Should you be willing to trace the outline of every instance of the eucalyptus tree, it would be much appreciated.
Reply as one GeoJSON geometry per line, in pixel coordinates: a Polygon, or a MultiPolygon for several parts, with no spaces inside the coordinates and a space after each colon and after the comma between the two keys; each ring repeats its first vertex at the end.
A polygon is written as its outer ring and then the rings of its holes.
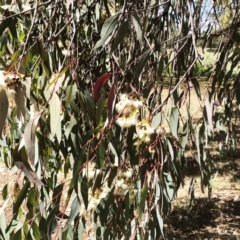
{"type": "MultiPolygon", "coordinates": [[[[219,17],[225,5],[218,1],[160,1],[91,0],[83,1],[68,0],[30,1],[2,1],[0,7],[1,14],[0,31],[0,58],[1,64],[0,103],[1,158],[16,176],[13,184],[7,182],[2,191],[3,203],[1,210],[0,233],[3,239],[81,239],[85,231],[93,230],[96,239],[156,239],[166,235],[164,231],[164,220],[171,209],[171,204],[184,180],[186,169],[186,150],[191,149],[193,158],[199,166],[202,190],[207,186],[210,197],[212,172],[216,168],[206,147],[219,130],[224,131],[225,145],[219,145],[221,152],[235,149],[237,142],[233,120],[233,103],[239,103],[239,72],[232,78],[239,61],[239,3],[234,1],[233,15],[227,26],[222,26],[219,17]],[[207,76],[207,89],[200,89],[199,80],[201,76],[194,76],[194,69],[203,63],[204,54],[200,54],[200,49],[204,50],[208,43],[219,40],[212,66],[204,72],[207,76]],[[189,85],[194,87],[200,103],[200,115],[196,121],[189,110],[192,105],[189,85]],[[5,211],[10,204],[13,208],[11,213],[5,211]],[[188,112],[185,116],[181,115],[184,109],[188,112]],[[165,87],[168,94],[162,94],[165,87]]],[[[194,179],[191,180],[189,194],[194,199],[194,179]]]]}

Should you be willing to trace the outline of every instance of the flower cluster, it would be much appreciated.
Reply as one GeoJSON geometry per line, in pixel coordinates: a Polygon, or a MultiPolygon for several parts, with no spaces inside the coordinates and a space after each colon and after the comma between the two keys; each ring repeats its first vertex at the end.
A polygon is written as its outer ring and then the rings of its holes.
{"type": "Polygon", "coordinates": [[[100,170],[95,168],[96,164],[95,162],[89,161],[86,166],[83,170],[83,176],[86,176],[88,180],[89,181],[93,179],[96,173],[96,176],[100,171],[100,170]]]}
{"type": "Polygon", "coordinates": [[[14,84],[24,79],[24,75],[21,74],[16,72],[16,73],[14,72],[0,71],[0,89],[4,89],[7,92],[8,96],[11,96],[15,94],[15,92],[12,88],[13,85],[14,87],[14,84]]]}
{"type": "Polygon", "coordinates": [[[89,201],[87,211],[90,211],[95,210],[98,205],[102,199],[106,198],[111,189],[106,185],[108,184],[104,184],[100,189],[96,189],[96,190],[93,195],[92,189],[90,187],[88,194],[89,192],[89,201]]]}
{"type": "Polygon", "coordinates": [[[152,128],[150,124],[149,119],[144,119],[136,125],[136,129],[138,137],[144,141],[142,142],[149,143],[151,139],[151,135],[154,133],[154,129],[152,128]]]}
{"type": "Polygon", "coordinates": [[[126,171],[119,171],[119,173],[117,179],[115,183],[115,187],[114,194],[116,196],[125,196],[128,191],[129,193],[129,202],[130,204],[134,204],[134,202],[137,191],[134,184],[133,179],[134,170],[131,168],[130,168],[126,171]]]}
{"type": "Polygon", "coordinates": [[[123,115],[117,119],[116,123],[122,128],[128,128],[137,124],[138,120],[139,112],[139,108],[143,106],[143,104],[141,101],[129,99],[129,96],[126,94],[121,94],[120,96],[120,100],[116,105],[116,109],[117,113],[119,113],[123,115]]]}

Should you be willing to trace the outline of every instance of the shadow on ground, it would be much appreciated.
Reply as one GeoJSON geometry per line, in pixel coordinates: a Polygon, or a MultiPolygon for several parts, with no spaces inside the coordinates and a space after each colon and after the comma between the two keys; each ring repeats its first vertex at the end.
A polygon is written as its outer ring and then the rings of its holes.
{"type": "MultiPolygon", "coordinates": [[[[199,186],[195,191],[195,199],[190,210],[189,206],[190,199],[188,196],[188,186],[186,186],[181,190],[180,197],[176,198],[172,205],[172,211],[166,220],[166,231],[167,239],[232,239],[240,240],[240,156],[239,151],[238,153],[239,157],[222,159],[220,158],[214,158],[216,165],[216,170],[218,173],[213,180],[213,190],[211,199],[207,199],[207,193],[203,194],[199,186]]],[[[199,168],[193,159],[188,159],[188,169],[187,174],[188,178],[194,177],[196,180],[199,175],[199,168]]]]}
{"type": "Polygon", "coordinates": [[[221,197],[215,196],[213,199],[209,200],[206,198],[197,199],[194,205],[190,211],[183,207],[174,207],[174,209],[168,217],[166,221],[167,223],[167,230],[166,232],[168,239],[240,239],[240,201],[239,197],[235,197],[227,195],[222,193],[221,197]]]}

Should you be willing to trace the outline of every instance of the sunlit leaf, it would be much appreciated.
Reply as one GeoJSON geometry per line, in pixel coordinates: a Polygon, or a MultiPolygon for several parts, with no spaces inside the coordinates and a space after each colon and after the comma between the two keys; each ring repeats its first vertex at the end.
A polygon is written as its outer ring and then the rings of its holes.
{"type": "Polygon", "coordinates": [[[37,143],[36,132],[36,126],[39,119],[41,115],[38,113],[35,118],[31,119],[26,126],[24,132],[24,139],[27,152],[30,160],[33,165],[34,165],[35,159],[35,145],[39,143],[37,143]]]}
{"type": "Polygon", "coordinates": [[[153,129],[156,129],[159,125],[161,121],[161,113],[157,113],[153,118],[152,120],[152,124],[151,125],[153,129]]]}
{"type": "Polygon", "coordinates": [[[73,221],[75,217],[79,214],[80,205],[80,201],[78,196],[76,195],[73,201],[72,201],[70,214],[65,226],[63,229],[63,231],[65,231],[73,221]]]}
{"type": "Polygon", "coordinates": [[[179,117],[179,113],[178,108],[174,107],[176,108],[172,108],[171,110],[170,119],[170,125],[171,131],[174,137],[178,138],[178,133],[179,117]]]}
{"type": "Polygon", "coordinates": [[[212,120],[213,110],[212,105],[210,101],[211,101],[210,96],[208,91],[206,94],[206,99],[205,103],[207,116],[208,122],[212,131],[213,131],[213,124],[212,120]]]}
{"type": "Polygon", "coordinates": [[[138,16],[136,12],[135,11],[132,17],[132,20],[134,25],[137,36],[138,41],[141,43],[142,43],[143,35],[140,24],[140,21],[138,16]]]}
{"type": "Polygon", "coordinates": [[[110,35],[113,31],[116,25],[117,25],[118,19],[118,15],[114,15],[110,17],[105,21],[105,22],[102,28],[101,33],[101,38],[96,44],[94,48],[95,50],[103,45],[106,41],[110,35]]]}
{"type": "Polygon", "coordinates": [[[52,136],[55,136],[57,129],[58,122],[60,117],[61,107],[61,102],[57,94],[55,93],[54,93],[51,98],[49,102],[50,110],[50,124],[51,132],[52,136]]]}

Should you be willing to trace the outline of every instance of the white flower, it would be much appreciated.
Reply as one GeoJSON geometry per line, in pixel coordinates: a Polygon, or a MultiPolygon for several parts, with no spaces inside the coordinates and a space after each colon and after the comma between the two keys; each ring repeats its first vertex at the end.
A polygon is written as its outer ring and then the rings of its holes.
{"type": "Polygon", "coordinates": [[[142,121],[137,124],[136,130],[139,138],[144,140],[143,141],[146,143],[149,143],[151,140],[151,136],[154,132],[154,130],[150,125],[150,123],[148,119],[143,119],[142,121]]]}
{"type": "Polygon", "coordinates": [[[122,173],[122,176],[127,178],[131,178],[133,176],[134,170],[131,168],[130,167],[127,171],[122,173]]]}
{"type": "Polygon", "coordinates": [[[135,100],[137,101],[133,101],[132,104],[135,108],[138,108],[143,107],[143,103],[141,101],[135,100]]]}
{"type": "Polygon", "coordinates": [[[223,114],[225,112],[224,107],[220,106],[219,105],[216,109],[216,113],[223,114]]]}
{"type": "Polygon", "coordinates": [[[95,174],[97,175],[100,171],[100,170],[95,168],[96,163],[94,162],[89,161],[86,166],[83,170],[83,176],[86,176],[88,180],[89,181],[94,178],[95,174]]]}
{"type": "Polygon", "coordinates": [[[122,117],[119,117],[116,122],[121,128],[128,128],[137,124],[137,121],[139,113],[139,108],[143,106],[143,104],[141,101],[129,99],[128,95],[126,94],[120,94],[120,100],[116,105],[115,107],[117,112],[122,114],[122,117]]]}
{"type": "Polygon", "coordinates": [[[124,117],[119,117],[116,121],[117,124],[122,128],[128,128],[134,125],[136,125],[138,116],[136,114],[132,114],[134,115],[131,115],[127,117],[123,116],[124,117]]]}

